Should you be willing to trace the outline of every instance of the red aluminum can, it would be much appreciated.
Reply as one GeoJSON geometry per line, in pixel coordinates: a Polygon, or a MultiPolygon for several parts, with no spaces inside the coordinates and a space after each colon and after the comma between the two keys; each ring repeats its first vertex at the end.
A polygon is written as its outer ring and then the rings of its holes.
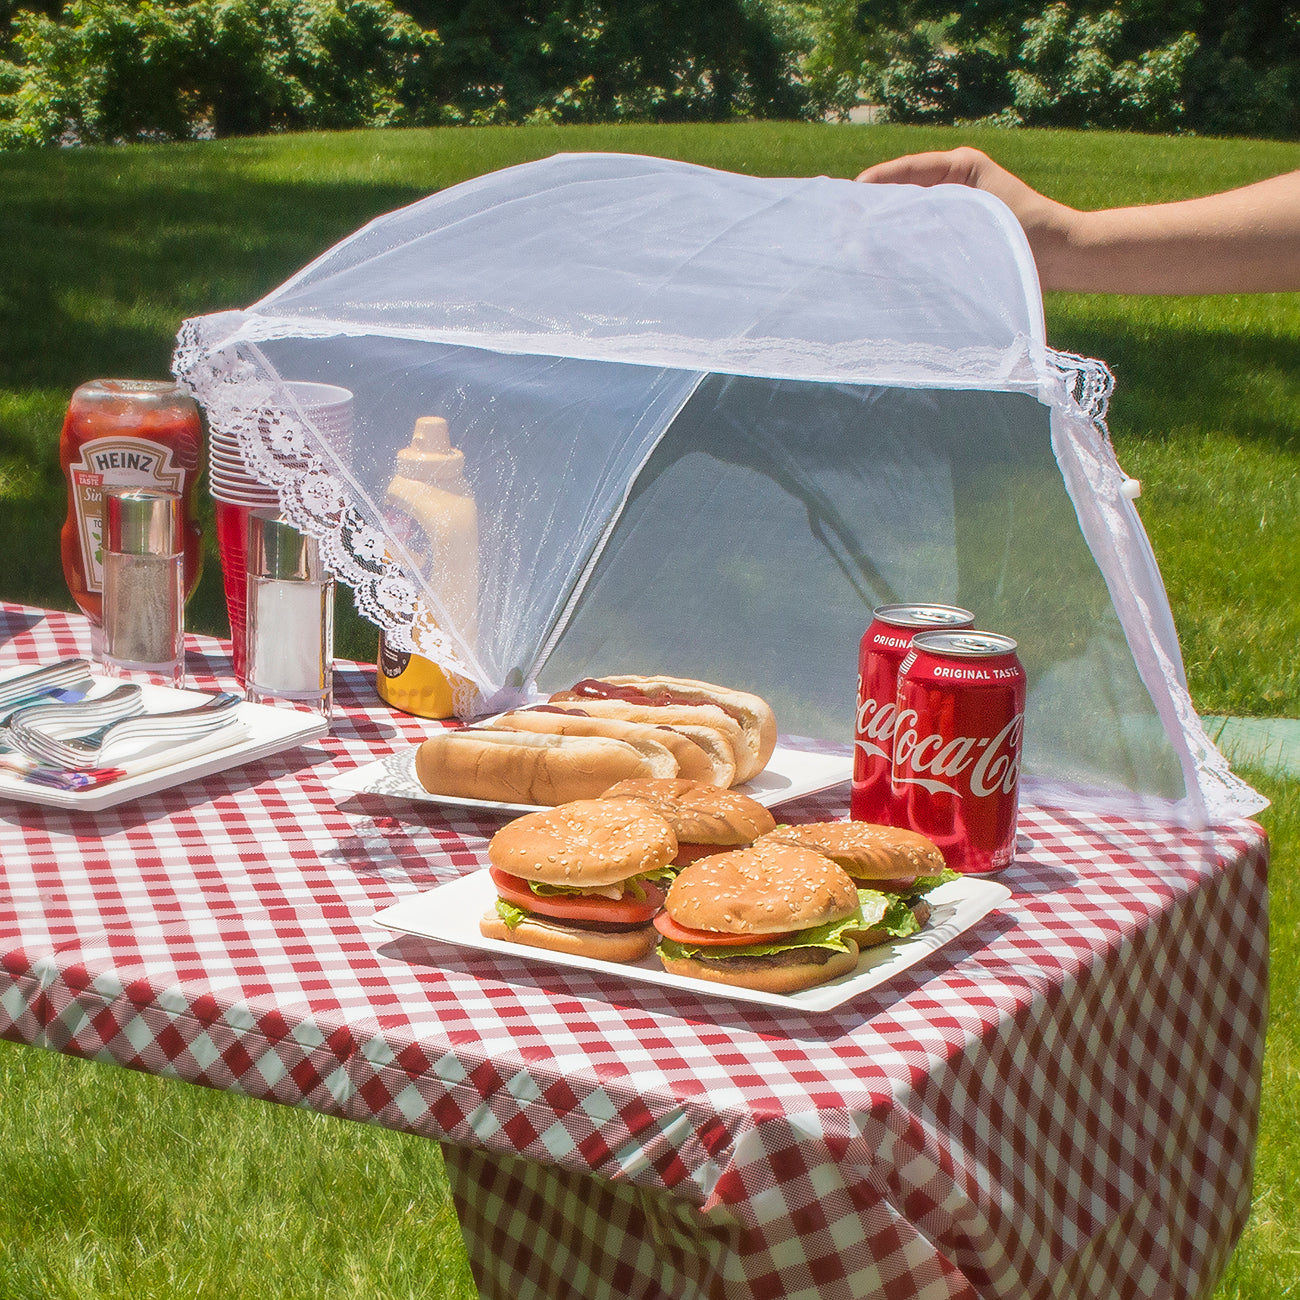
{"type": "Polygon", "coordinates": [[[860,642],[853,774],[850,801],[850,819],[880,824],[892,824],[890,782],[898,667],[910,648],[913,635],[919,632],[973,627],[974,617],[971,611],[943,604],[891,604],[875,608],[872,621],[860,642]]]}
{"type": "Polygon", "coordinates": [[[918,634],[899,669],[891,781],[895,822],[927,836],[939,846],[950,869],[969,874],[986,874],[1004,869],[1014,858],[1026,680],[1013,639],[998,634],[969,630],[918,634]]]}

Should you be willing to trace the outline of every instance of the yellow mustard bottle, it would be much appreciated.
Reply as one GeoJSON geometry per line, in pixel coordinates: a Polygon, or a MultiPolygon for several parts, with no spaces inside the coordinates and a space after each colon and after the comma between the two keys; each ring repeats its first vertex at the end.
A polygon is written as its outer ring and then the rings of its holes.
{"type": "MultiPolygon", "coordinates": [[[[447,420],[429,415],[416,421],[410,445],[398,452],[395,475],[387,490],[388,501],[402,511],[410,527],[404,539],[408,550],[442,600],[448,615],[464,640],[472,646],[475,640],[478,587],[478,510],[464,473],[464,452],[451,446],[447,420]]],[[[455,679],[427,657],[393,647],[381,631],[376,676],[376,692],[392,707],[420,716],[439,719],[453,716],[455,679]]]]}

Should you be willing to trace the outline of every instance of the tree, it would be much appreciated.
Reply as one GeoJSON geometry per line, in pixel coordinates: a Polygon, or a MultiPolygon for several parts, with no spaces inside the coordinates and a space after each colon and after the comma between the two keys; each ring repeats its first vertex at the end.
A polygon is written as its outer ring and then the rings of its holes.
{"type": "Polygon", "coordinates": [[[762,5],[744,0],[656,0],[408,0],[405,7],[424,25],[438,31],[460,92],[460,101],[474,120],[642,120],[671,121],[800,116],[806,99],[793,79],[793,59],[762,5]]]}
{"type": "Polygon", "coordinates": [[[219,0],[174,4],[135,0],[75,0],[58,21],[40,13],[19,13],[14,20],[14,42],[20,58],[0,68],[0,141],[10,145],[192,138],[198,135],[436,121],[448,114],[438,98],[439,40],[385,0],[219,0]]]}
{"type": "Polygon", "coordinates": [[[1131,17],[1119,3],[1095,17],[1072,14],[1067,4],[1060,0],[1025,22],[1016,67],[1009,73],[1013,109],[1025,124],[1078,127],[1104,126],[1164,130],[1180,126],[1185,112],[1183,92],[1187,64],[1199,45],[1194,34],[1186,31],[1154,49],[1135,49],[1136,43],[1125,35],[1131,17]]]}
{"type": "Polygon", "coordinates": [[[1006,124],[1124,127],[1147,130],[1185,130],[1294,138],[1300,134],[1300,4],[1295,0],[1244,0],[1226,6],[1217,0],[924,0],[766,0],[799,31],[800,70],[815,103],[842,116],[853,103],[865,99],[882,105],[892,120],[946,122],[980,119],[1006,124]]]}

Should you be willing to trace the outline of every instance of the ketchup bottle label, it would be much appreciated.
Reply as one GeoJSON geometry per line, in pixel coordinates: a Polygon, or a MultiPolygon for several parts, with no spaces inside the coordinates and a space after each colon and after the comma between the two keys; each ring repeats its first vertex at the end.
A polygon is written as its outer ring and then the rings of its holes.
{"type": "Polygon", "coordinates": [[[102,495],[104,484],[144,487],[180,492],[184,482],[184,470],[173,463],[171,448],[137,437],[109,437],[91,440],[81,447],[82,458],[68,467],[86,590],[100,592],[103,584],[102,495]]]}

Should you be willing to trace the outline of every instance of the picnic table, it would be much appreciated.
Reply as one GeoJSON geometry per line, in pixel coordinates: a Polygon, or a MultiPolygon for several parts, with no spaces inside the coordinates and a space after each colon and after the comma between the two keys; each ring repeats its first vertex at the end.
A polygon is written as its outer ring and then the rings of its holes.
{"type": "MultiPolygon", "coordinates": [[[[1026,847],[1001,878],[1011,898],[967,932],[885,983],[827,1012],[797,1013],[393,934],[372,924],[378,909],[479,869],[500,815],[334,791],[333,778],[420,739],[433,724],[392,712],[374,696],[372,667],[339,664],[332,732],[320,741],[95,813],[0,800],[0,1035],[14,1041],[406,1131],[439,1140],[476,1281],[483,1297],[939,1297],[1207,1296],[1247,1218],[1260,1092],[1267,991],[1267,838],[1248,820],[1207,830],[1032,807],[1021,810],[1026,847]]],[[[90,651],[89,629],[81,617],[0,603],[0,669],[90,651]]],[[[191,685],[232,686],[228,644],[189,637],[191,685]]],[[[785,821],[846,816],[847,786],[781,806],[785,821]]]]}

